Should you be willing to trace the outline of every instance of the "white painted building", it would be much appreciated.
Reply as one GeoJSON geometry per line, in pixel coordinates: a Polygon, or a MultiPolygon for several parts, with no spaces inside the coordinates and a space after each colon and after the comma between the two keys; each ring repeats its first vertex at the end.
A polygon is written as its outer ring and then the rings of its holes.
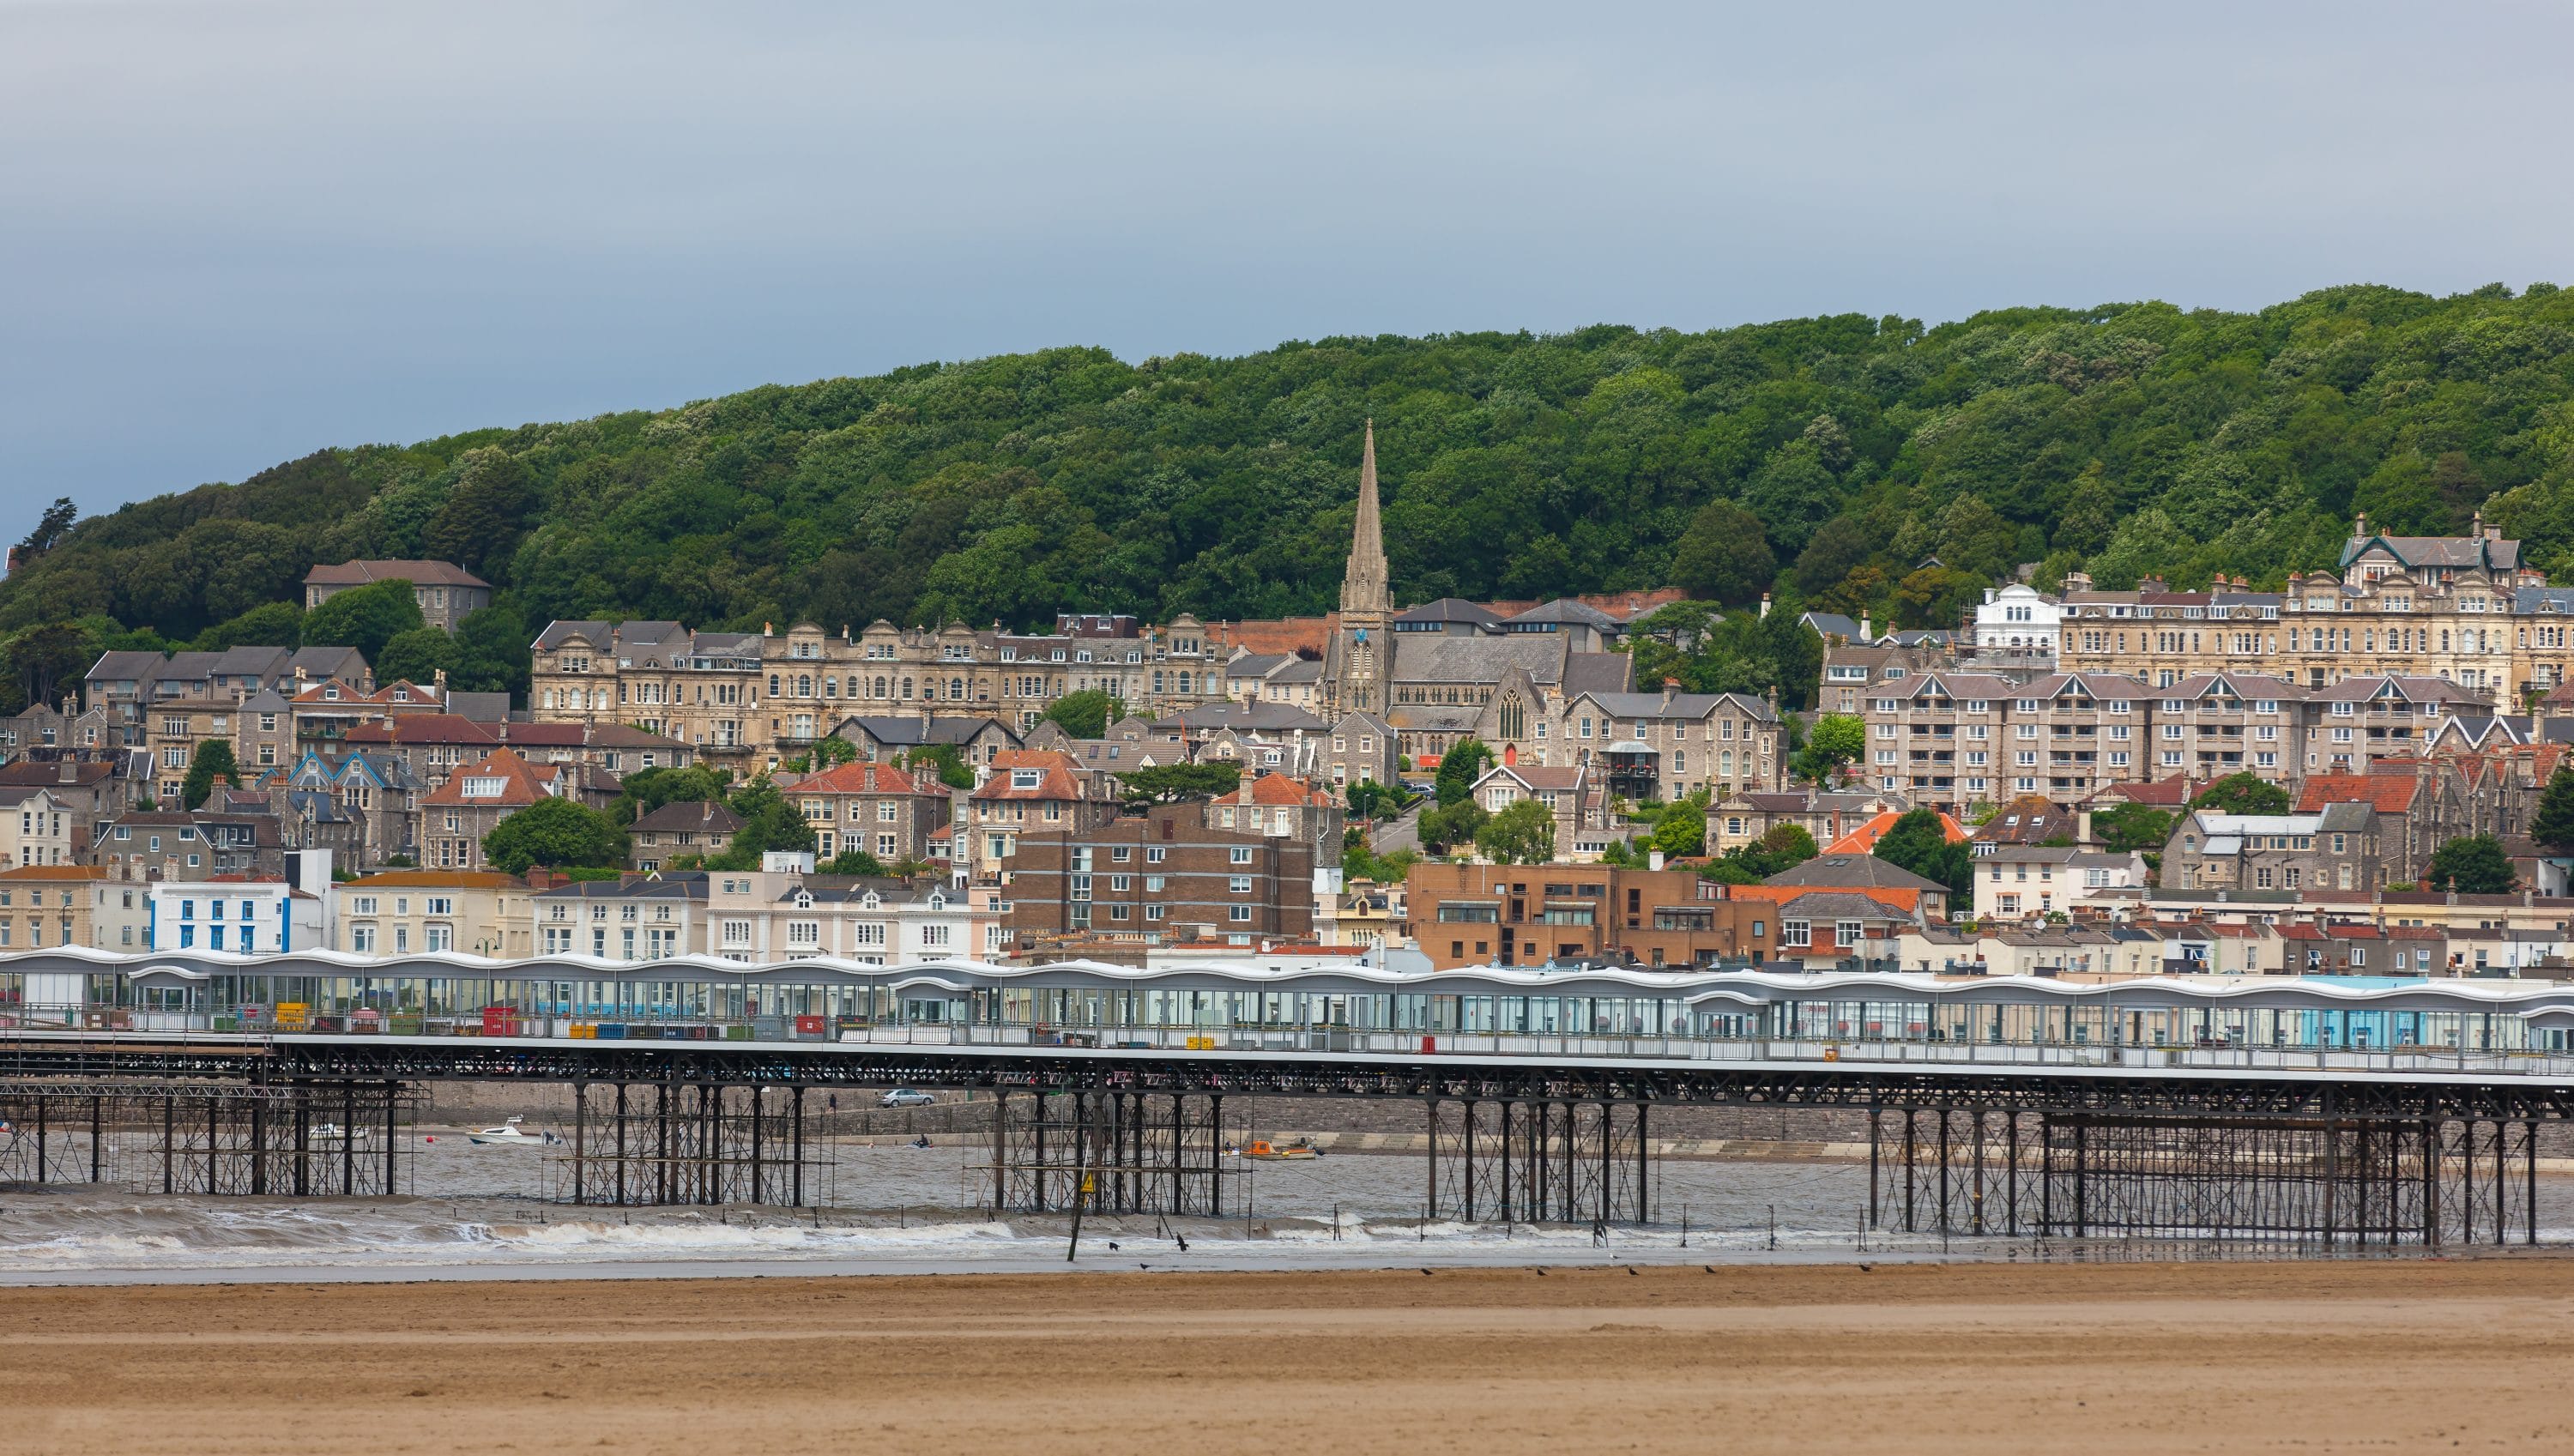
{"type": "Polygon", "coordinates": [[[2147,868],[2140,853],[2080,849],[2068,846],[2001,844],[1973,858],[1973,911],[1977,919],[2028,920],[2061,913],[2105,899],[2129,902],[2134,889],[2147,883],[2147,868]]]}
{"type": "Polygon", "coordinates": [[[223,876],[197,881],[158,881],[148,885],[146,940],[150,948],[161,951],[189,950],[235,954],[277,954],[329,946],[323,903],[318,897],[295,890],[283,879],[223,876]]]}
{"type": "Polygon", "coordinates": [[[1973,645],[1980,652],[2013,652],[2054,657],[2060,648],[2062,609],[2057,600],[2017,583],[1983,593],[1983,602],[1974,610],[1973,645]]]}

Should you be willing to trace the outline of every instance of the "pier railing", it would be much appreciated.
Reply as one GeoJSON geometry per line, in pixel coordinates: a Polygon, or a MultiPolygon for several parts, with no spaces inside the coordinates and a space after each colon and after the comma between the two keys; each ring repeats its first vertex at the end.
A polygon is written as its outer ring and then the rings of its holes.
{"type": "Polygon", "coordinates": [[[218,1027],[206,1014],[77,1006],[10,1006],[0,1013],[0,1035],[117,1040],[160,1045],[267,1045],[304,1037],[463,1037],[525,1041],[696,1042],[1059,1050],[1123,1050],[1178,1054],[1344,1054],[1405,1057],[1525,1058],[1535,1061],[1627,1060],[1708,1064],[1814,1064],[1918,1069],[2295,1073],[2464,1074],[2574,1083],[2574,1053],[2402,1045],[2381,1048],[2265,1045],[2223,1040],[2180,1044],[1965,1041],[1902,1038],[1381,1030],[1329,1027],[1186,1025],[997,1025],[963,1022],[863,1022],[855,1018],[787,1015],[727,1018],[657,1013],[619,1019],[528,1013],[501,1007],[448,1016],[397,1012],[301,1013],[251,1023],[230,1016],[218,1027]]]}

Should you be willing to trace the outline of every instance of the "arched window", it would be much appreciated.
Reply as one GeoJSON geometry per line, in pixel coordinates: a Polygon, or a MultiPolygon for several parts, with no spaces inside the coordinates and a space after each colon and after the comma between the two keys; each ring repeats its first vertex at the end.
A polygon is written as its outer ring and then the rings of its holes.
{"type": "Polygon", "coordinates": [[[1526,713],[1524,704],[1515,694],[1504,700],[1499,713],[1499,727],[1500,736],[1507,740],[1516,740],[1526,735],[1526,713]]]}

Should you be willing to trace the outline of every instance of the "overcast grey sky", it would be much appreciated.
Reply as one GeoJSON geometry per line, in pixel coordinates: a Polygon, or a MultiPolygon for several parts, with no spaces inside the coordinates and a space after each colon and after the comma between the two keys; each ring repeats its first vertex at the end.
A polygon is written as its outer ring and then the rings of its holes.
{"type": "Polygon", "coordinates": [[[2574,10],[2552,5],[1372,5],[283,4],[0,0],[0,539],[14,540],[59,493],[85,509],[247,474],[318,448],[680,403],[741,388],[1076,342],[1135,358],[1183,350],[1230,354],[1335,333],[1574,327],[1605,321],[1694,329],[1829,311],[1951,319],[1988,306],[2164,298],[2188,306],[2251,307],[2358,280],[2446,293],[2492,281],[2572,283],[2564,69],[2574,10]]]}

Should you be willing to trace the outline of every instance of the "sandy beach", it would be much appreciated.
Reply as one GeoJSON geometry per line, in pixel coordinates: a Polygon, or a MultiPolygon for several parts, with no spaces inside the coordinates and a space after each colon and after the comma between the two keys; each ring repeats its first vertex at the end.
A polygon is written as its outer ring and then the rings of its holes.
{"type": "Polygon", "coordinates": [[[1319,1452],[1810,1451],[1910,1453],[2566,1449],[2574,1443],[2574,1259],[2494,1258],[2445,1262],[1641,1268],[1300,1273],[28,1289],[0,1292],[0,1347],[11,1382],[0,1450],[62,1453],[444,1451],[1319,1452]]]}

